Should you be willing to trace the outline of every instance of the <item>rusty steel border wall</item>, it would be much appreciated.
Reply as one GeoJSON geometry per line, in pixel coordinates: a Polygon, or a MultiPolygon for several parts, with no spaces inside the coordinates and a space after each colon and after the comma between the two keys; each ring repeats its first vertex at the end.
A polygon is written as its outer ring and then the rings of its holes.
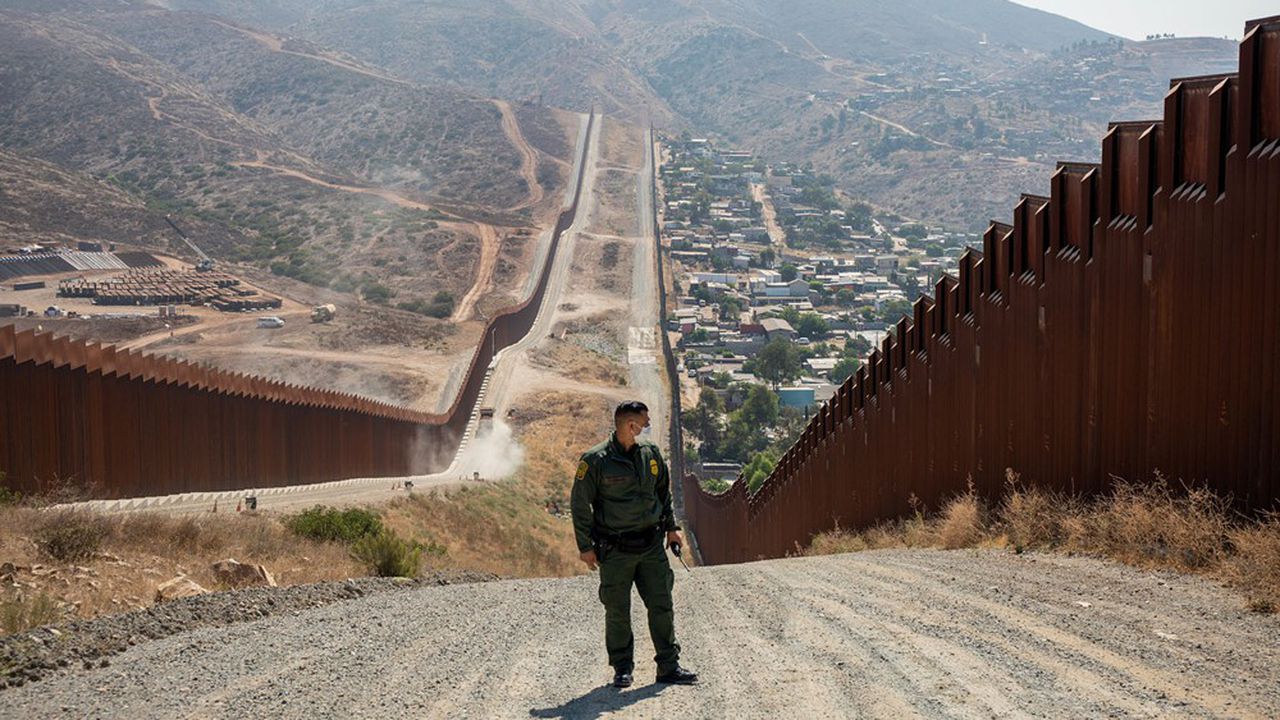
{"type": "MultiPolygon", "coordinates": [[[[655,154],[652,170],[653,174],[649,179],[651,186],[653,234],[656,255],[657,285],[659,296],[659,333],[663,355],[664,365],[668,378],[671,409],[670,424],[668,431],[669,444],[668,453],[669,471],[676,483],[682,483],[685,472],[682,429],[680,424],[681,408],[680,380],[667,329],[668,318],[667,307],[668,296],[665,275],[665,265],[657,205],[658,199],[657,175],[658,159],[655,154]]],[[[647,137],[651,149],[657,139],[651,125],[647,137]]],[[[677,506],[683,506],[683,494],[675,498],[677,506]]],[[[677,507],[677,512],[682,512],[683,507],[677,507]]]]}
{"type": "Polygon", "coordinates": [[[592,113],[587,122],[582,160],[569,205],[558,216],[539,281],[528,299],[490,319],[453,404],[445,414],[425,414],[349,394],[305,387],[33,331],[15,332],[13,325],[0,327],[0,467],[10,488],[26,493],[43,491],[52,482],[74,482],[101,498],[109,498],[306,484],[345,478],[416,475],[440,471],[449,465],[472,413],[488,367],[496,352],[520,340],[532,327],[545,294],[562,234],[573,224],[583,189],[586,155],[597,118],[592,113]]]}
{"type": "Polygon", "coordinates": [[[1103,139],[1100,165],[1064,163],[1053,173],[1050,197],[1024,196],[1015,208],[1012,225],[992,222],[981,250],[962,255],[957,277],[944,277],[846,383],[824,404],[760,489],[749,496],[741,481],[719,496],[685,483],[685,512],[708,564],[783,556],[835,526],[858,529],[909,513],[912,495],[931,510],[972,483],[986,500],[999,498],[1009,468],[1036,486],[1085,494],[1105,491],[1116,478],[1144,481],[1159,472],[1170,479],[1201,483],[1233,498],[1242,510],[1269,510],[1280,495],[1280,136],[1280,17],[1249,22],[1241,45],[1239,74],[1176,79],[1165,99],[1163,121],[1114,123],[1103,139]]]}

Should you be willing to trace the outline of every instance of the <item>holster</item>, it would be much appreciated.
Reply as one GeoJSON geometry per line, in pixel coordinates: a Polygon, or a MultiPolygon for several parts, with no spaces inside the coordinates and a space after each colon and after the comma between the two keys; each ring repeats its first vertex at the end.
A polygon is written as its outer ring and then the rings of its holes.
{"type": "Polygon", "coordinates": [[[596,555],[597,561],[602,563],[610,553],[613,547],[607,538],[597,529],[592,531],[592,535],[593,549],[596,555]]]}

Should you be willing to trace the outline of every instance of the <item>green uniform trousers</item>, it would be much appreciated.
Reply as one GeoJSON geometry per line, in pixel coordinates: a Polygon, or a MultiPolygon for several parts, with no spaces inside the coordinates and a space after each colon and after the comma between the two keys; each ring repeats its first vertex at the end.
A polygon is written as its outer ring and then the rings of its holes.
{"type": "Polygon", "coordinates": [[[664,545],[659,538],[648,550],[634,553],[623,552],[616,549],[610,551],[600,565],[600,582],[599,597],[605,608],[605,637],[609,663],[616,670],[632,671],[634,664],[634,641],[631,624],[631,590],[633,582],[647,609],[650,635],[656,652],[655,657],[659,675],[677,668],[680,648],[675,639],[674,616],[672,593],[674,574],[666,558],[664,545]]]}

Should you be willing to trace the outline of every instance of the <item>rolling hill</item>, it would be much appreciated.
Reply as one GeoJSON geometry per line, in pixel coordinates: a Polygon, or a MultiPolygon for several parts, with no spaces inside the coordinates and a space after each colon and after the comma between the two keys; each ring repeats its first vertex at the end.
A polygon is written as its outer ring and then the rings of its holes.
{"type": "MultiPolygon", "coordinates": [[[[250,263],[303,281],[344,291],[384,284],[403,302],[445,291],[461,297],[475,281],[484,250],[480,238],[491,234],[517,262],[528,249],[522,237],[544,220],[565,176],[577,117],[539,107],[508,107],[460,90],[406,81],[337,53],[216,18],[139,4],[64,2],[20,4],[0,11],[0,150],[22,161],[5,175],[40,174],[54,190],[48,196],[15,186],[7,195],[25,199],[6,213],[6,239],[37,230],[73,238],[79,234],[62,221],[72,215],[95,221],[83,225],[86,238],[126,239],[102,226],[106,207],[130,216],[138,227],[156,228],[166,214],[179,214],[210,253],[227,261],[250,263]],[[539,203],[522,167],[527,159],[511,136],[506,113],[544,140],[532,149],[539,203]],[[482,234],[478,222],[498,229],[482,234]]],[[[139,231],[130,241],[168,250],[164,232],[139,231]]]]}
{"type": "Polygon", "coordinates": [[[1036,191],[1055,159],[1095,160],[1097,137],[1110,119],[1156,113],[1170,77],[1217,72],[1234,66],[1236,49],[1233,42],[1205,38],[1128,42],[1067,19],[1002,0],[914,0],[888,4],[862,0],[806,0],[784,3],[755,0],[511,0],[486,2],[385,0],[266,0],[167,0],[172,6],[230,17],[338,50],[413,81],[447,83],[462,90],[582,110],[593,102],[612,113],[666,130],[712,134],[778,161],[813,162],[817,170],[832,174],[848,192],[908,217],[956,228],[978,229],[1025,191],[1036,191]]]}

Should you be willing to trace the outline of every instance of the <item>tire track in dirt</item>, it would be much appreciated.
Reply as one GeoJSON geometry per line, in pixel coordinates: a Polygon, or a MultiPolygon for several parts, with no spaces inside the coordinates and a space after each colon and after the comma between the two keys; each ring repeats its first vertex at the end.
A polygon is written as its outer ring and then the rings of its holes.
{"type": "Polygon", "coordinates": [[[469,318],[472,314],[477,303],[488,290],[491,285],[502,243],[501,239],[494,227],[483,223],[474,223],[473,225],[480,243],[480,259],[477,267],[476,278],[472,286],[459,302],[451,318],[451,322],[460,322],[469,318]]]}
{"type": "MultiPolygon", "coordinates": [[[[436,221],[439,226],[474,235],[480,243],[480,255],[474,282],[458,303],[450,319],[453,323],[469,319],[477,303],[490,288],[501,249],[502,240],[496,228],[488,223],[457,221],[436,221]]],[[[406,197],[397,192],[385,188],[353,186],[324,180],[295,169],[273,165],[259,159],[251,161],[235,161],[230,165],[266,170],[336,191],[374,196],[400,207],[419,210],[440,212],[430,205],[406,197]]]]}
{"type": "Polygon", "coordinates": [[[623,692],[609,687],[596,577],[509,581],[417,589],[376,595],[230,627],[192,631],[139,645],[113,658],[109,668],[62,670],[37,683],[2,691],[5,708],[16,717],[91,716],[169,717],[194,714],[205,717],[847,717],[1280,717],[1280,619],[1240,612],[1239,597],[1199,577],[1164,576],[1165,589],[1152,597],[1152,574],[1095,560],[1034,558],[998,551],[887,551],[676,570],[676,620],[683,662],[702,674],[701,686],[655,686],[642,604],[633,595],[632,618],[636,636],[636,686],[623,692]],[[1182,612],[1205,638],[1229,635],[1240,651],[1228,655],[1209,642],[1176,658],[1133,635],[1131,615],[1157,620],[1182,612]],[[1122,614],[1099,602],[1063,626],[1062,607],[1069,607],[1084,578],[1100,597],[1142,599],[1122,614]],[[230,699],[225,688],[248,688],[230,699]]]}
{"type": "Polygon", "coordinates": [[[214,19],[210,22],[246,36],[273,52],[305,58],[328,64],[341,69],[382,81],[404,86],[414,86],[411,82],[331,56],[285,49],[283,40],[273,35],[233,25],[229,23],[214,19]]]}
{"type": "Polygon", "coordinates": [[[525,200],[509,208],[509,212],[537,206],[544,198],[544,189],[537,176],[538,153],[524,138],[518,122],[508,102],[501,100],[493,100],[502,115],[501,127],[505,135],[521,156],[521,175],[528,187],[528,194],[525,200]]]}

